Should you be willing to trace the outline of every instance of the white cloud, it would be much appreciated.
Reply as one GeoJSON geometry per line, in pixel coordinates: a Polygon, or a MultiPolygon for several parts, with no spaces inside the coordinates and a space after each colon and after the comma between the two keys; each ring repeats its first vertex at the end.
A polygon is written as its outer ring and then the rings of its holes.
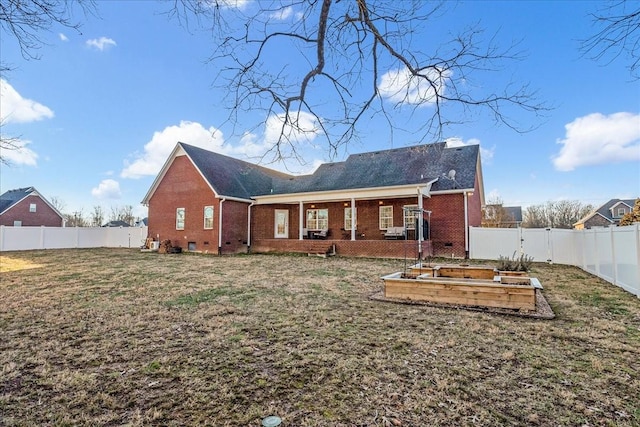
{"type": "Polygon", "coordinates": [[[473,138],[470,139],[465,142],[465,141],[458,137],[449,137],[445,141],[447,148],[463,146],[472,145],[480,145],[480,149],[481,159],[483,164],[491,164],[495,151],[495,146],[489,149],[482,147],[479,139],[473,138]]]}
{"type": "Polygon", "coordinates": [[[0,79],[0,120],[2,124],[13,123],[26,123],[41,120],[47,118],[52,118],[54,115],[53,111],[47,107],[37,102],[30,99],[24,98],[7,82],[3,79],[0,79]]]}
{"type": "Polygon", "coordinates": [[[89,47],[94,48],[98,50],[103,51],[110,46],[115,46],[117,45],[115,41],[113,39],[106,37],[103,36],[98,39],[90,39],[86,41],[86,45],[89,47]]]}
{"type": "Polygon", "coordinates": [[[66,42],[69,40],[67,36],[65,34],[61,33],[58,34],[60,40],[66,42]]]}
{"type": "Polygon", "coordinates": [[[289,6],[282,8],[275,11],[270,14],[269,17],[275,20],[278,20],[283,21],[287,19],[293,15],[293,8],[292,6],[289,6]]]}
{"type": "Polygon", "coordinates": [[[264,138],[265,144],[270,146],[278,142],[282,134],[282,142],[298,145],[305,143],[311,143],[322,131],[314,115],[304,112],[290,114],[288,123],[285,126],[285,114],[272,115],[266,120],[264,138]]]}
{"type": "Polygon", "coordinates": [[[216,152],[223,152],[223,143],[224,141],[222,132],[213,127],[206,129],[199,123],[187,121],[181,121],[179,125],[169,126],[159,132],[155,132],[152,138],[144,147],[144,153],[138,155],[136,159],[130,163],[125,161],[126,165],[119,176],[125,178],[139,178],[143,176],[153,176],[157,174],[178,142],[182,142],[216,152]]]}
{"type": "Polygon", "coordinates": [[[640,114],[622,112],[609,115],[595,113],[580,117],[565,125],[566,133],[565,138],[556,142],[563,145],[559,153],[551,158],[555,167],[558,171],[571,171],[578,167],[592,165],[630,161],[640,161],[640,114]]]}
{"type": "Polygon", "coordinates": [[[119,183],[117,181],[110,179],[106,179],[101,181],[99,185],[91,190],[91,194],[95,197],[99,199],[117,199],[121,198],[121,192],[119,183]]]}
{"type": "Polygon", "coordinates": [[[0,148],[2,158],[7,160],[12,164],[19,165],[36,166],[38,155],[26,146],[32,142],[27,140],[17,140],[12,142],[15,146],[15,149],[0,148]]]}
{"type": "Polygon", "coordinates": [[[427,78],[413,76],[406,67],[404,68],[389,71],[382,76],[378,85],[381,96],[387,98],[396,103],[407,103],[417,105],[428,105],[436,102],[436,95],[442,95],[445,90],[447,82],[451,76],[451,72],[447,70],[440,70],[436,68],[429,68],[420,72],[421,75],[427,78]]]}

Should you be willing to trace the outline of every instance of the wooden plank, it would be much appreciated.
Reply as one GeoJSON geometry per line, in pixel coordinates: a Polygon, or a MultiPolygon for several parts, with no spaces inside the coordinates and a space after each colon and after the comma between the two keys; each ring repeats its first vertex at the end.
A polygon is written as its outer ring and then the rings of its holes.
{"type": "Polygon", "coordinates": [[[400,286],[387,286],[385,290],[387,294],[399,293],[407,295],[413,295],[418,298],[423,297],[432,297],[449,296],[459,298],[472,298],[478,300],[514,301],[535,301],[535,291],[528,294],[500,293],[473,292],[453,290],[431,289],[413,289],[400,286]]]}

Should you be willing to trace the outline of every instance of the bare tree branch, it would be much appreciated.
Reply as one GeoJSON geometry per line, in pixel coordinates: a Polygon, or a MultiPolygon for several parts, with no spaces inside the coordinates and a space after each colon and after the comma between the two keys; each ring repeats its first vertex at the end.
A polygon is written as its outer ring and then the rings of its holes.
{"type": "Polygon", "coordinates": [[[598,61],[604,61],[606,65],[620,57],[626,55],[629,62],[628,66],[630,73],[634,79],[640,78],[640,2],[621,0],[619,1],[611,2],[605,7],[591,15],[594,25],[598,28],[594,34],[582,42],[581,50],[584,55],[598,61]]]}

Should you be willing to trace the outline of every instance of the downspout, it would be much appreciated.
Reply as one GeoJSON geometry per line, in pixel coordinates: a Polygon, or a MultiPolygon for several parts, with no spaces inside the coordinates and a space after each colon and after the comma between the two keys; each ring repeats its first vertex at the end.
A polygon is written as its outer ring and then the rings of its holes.
{"type": "Polygon", "coordinates": [[[251,253],[251,209],[254,204],[254,202],[252,202],[252,203],[248,205],[248,213],[247,234],[247,253],[251,253]]]}
{"type": "Polygon", "coordinates": [[[469,259],[469,231],[468,208],[468,196],[466,190],[463,194],[464,200],[464,217],[465,225],[464,223],[465,237],[465,259],[469,259]]]}
{"type": "Polygon", "coordinates": [[[222,198],[219,203],[219,219],[218,240],[218,255],[222,255],[222,235],[223,213],[223,204],[226,200],[226,198],[222,198]]]}

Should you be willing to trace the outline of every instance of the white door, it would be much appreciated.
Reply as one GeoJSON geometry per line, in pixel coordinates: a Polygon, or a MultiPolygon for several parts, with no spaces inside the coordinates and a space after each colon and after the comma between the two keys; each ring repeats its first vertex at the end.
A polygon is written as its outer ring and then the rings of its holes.
{"type": "Polygon", "coordinates": [[[288,210],[275,210],[275,229],[274,238],[288,238],[289,233],[288,226],[288,220],[289,214],[288,210]]]}

